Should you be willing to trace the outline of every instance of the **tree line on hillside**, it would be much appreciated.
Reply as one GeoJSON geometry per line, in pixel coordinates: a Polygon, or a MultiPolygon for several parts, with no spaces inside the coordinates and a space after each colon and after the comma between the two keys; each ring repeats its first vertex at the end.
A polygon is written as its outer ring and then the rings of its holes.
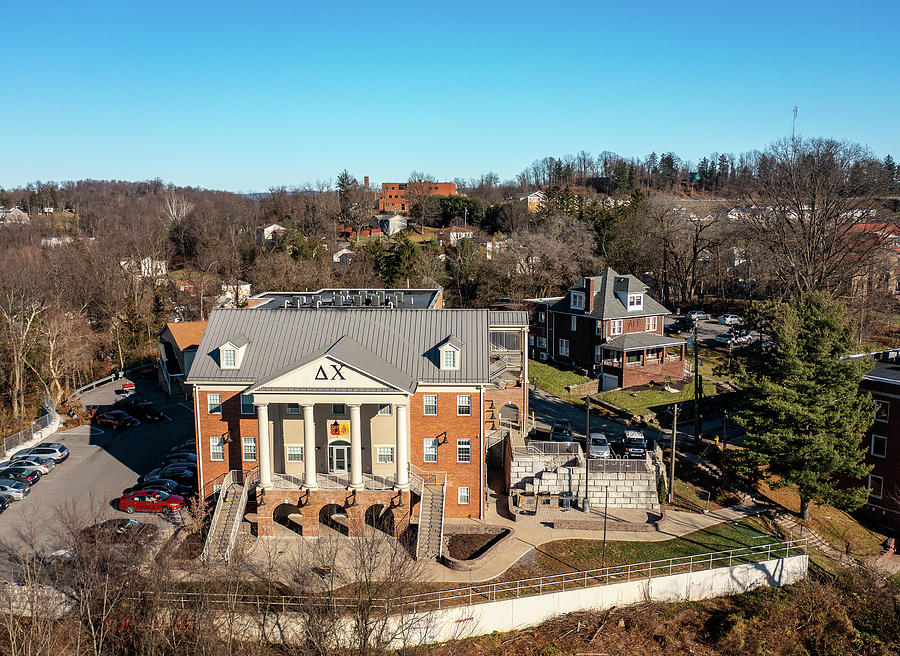
{"type": "MultiPolygon", "coordinates": [[[[340,227],[364,225],[374,212],[375,192],[345,170],[333,184],[271,189],[266,194],[248,195],[165,184],[157,179],[138,183],[88,180],[60,184],[40,183],[2,192],[7,205],[70,208],[47,215],[33,213],[31,224],[0,226],[0,392],[10,402],[0,405],[0,426],[8,430],[26,425],[43,391],[58,399],[84,379],[153,358],[155,335],[168,319],[205,319],[225,285],[245,279],[255,291],[384,286],[445,287],[448,307],[483,307],[499,302],[516,305],[526,298],[557,295],[582,276],[596,274],[606,266],[641,277],[661,301],[674,310],[713,296],[721,300],[775,298],[798,291],[823,289],[846,297],[859,317],[893,308],[893,297],[883,284],[893,273],[893,253],[884,234],[866,228],[874,222],[892,224],[898,215],[883,165],[858,145],[824,139],[778,141],[759,156],[734,201],[695,204],[645,187],[601,193],[580,184],[595,173],[584,160],[575,177],[541,177],[547,201],[535,213],[517,198],[531,183],[502,184],[492,173],[459,186],[466,196],[438,197],[412,190],[409,228],[393,239],[352,241],[353,258],[347,266],[334,266],[332,256],[341,246],[340,227]],[[474,238],[442,244],[424,229],[466,224],[474,238]],[[285,232],[270,242],[258,241],[256,228],[276,222],[285,232]]],[[[413,172],[410,179],[428,180],[425,173],[413,172]]]]}

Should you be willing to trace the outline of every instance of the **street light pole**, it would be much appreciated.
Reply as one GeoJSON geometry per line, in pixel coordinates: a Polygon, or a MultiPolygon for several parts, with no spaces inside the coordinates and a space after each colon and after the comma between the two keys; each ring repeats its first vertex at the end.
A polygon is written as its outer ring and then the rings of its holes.
{"type": "Polygon", "coordinates": [[[678,408],[677,402],[674,406],[674,410],[671,442],[670,465],[669,485],[668,496],[668,503],[672,504],[674,500],[675,474],[675,463],[676,441],[677,430],[678,408]]]}

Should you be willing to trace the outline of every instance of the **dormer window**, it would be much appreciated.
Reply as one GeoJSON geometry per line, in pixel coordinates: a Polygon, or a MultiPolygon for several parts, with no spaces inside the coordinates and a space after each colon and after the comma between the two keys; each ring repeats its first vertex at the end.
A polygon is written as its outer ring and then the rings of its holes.
{"type": "Polygon", "coordinates": [[[628,294],[628,310],[631,311],[637,310],[641,310],[643,305],[643,294],[638,293],[636,294],[628,294]]]}
{"type": "Polygon", "coordinates": [[[585,292],[571,291],[571,300],[570,304],[572,309],[583,310],[585,306],[585,292]]]}
{"type": "Polygon", "coordinates": [[[440,370],[458,370],[460,365],[460,358],[461,350],[463,345],[461,341],[455,337],[449,336],[438,345],[438,362],[440,370]]]}
{"type": "Polygon", "coordinates": [[[250,341],[243,337],[239,337],[228,341],[221,345],[218,349],[218,358],[220,369],[237,369],[241,367],[241,363],[250,341]]]}

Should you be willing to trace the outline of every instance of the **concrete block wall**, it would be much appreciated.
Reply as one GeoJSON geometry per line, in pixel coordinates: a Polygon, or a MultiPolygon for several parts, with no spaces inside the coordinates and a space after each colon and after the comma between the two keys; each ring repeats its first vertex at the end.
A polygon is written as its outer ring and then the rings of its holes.
{"type": "MultiPolygon", "coordinates": [[[[639,473],[591,473],[588,489],[588,497],[591,501],[593,508],[603,507],[608,493],[608,507],[613,508],[644,509],[658,511],[660,507],[657,490],[657,480],[655,472],[651,471],[639,473]]],[[[556,494],[571,492],[575,498],[583,498],[585,472],[582,466],[561,466],[554,470],[546,469],[544,463],[534,458],[521,458],[512,460],[510,467],[510,489],[524,490],[527,483],[534,484],[539,493],[556,494]]]]}

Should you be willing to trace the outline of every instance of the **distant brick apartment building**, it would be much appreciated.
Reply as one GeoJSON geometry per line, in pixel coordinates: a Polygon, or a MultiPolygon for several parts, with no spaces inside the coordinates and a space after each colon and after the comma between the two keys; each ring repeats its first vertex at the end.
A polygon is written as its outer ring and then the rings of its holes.
{"type": "Polygon", "coordinates": [[[457,195],[456,183],[421,181],[411,181],[407,182],[401,182],[383,183],[381,196],[378,201],[379,212],[404,213],[409,211],[408,195],[411,190],[417,193],[438,196],[450,196],[457,195]]]}
{"type": "Polygon", "coordinates": [[[187,379],[194,391],[199,483],[203,497],[216,493],[229,472],[259,472],[256,519],[259,535],[273,534],[273,523],[295,522],[305,537],[318,535],[320,523],[339,516],[366,522],[376,516],[387,522],[398,535],[414,516],[423,497],[439,500],[440,517],[483,518],[486,510],[486,441],[502,428],[522,431],[528,411],[526,341],[528,321],[526,312],[436,309],[434,302],[408,307],[394,297],[364,308],[348,302],[305,304],[274,298],[267,305],[244,309],[218,309],[211,314],[187,379]]]}
{"type": "Polygon", "coordinates": [[[874,467],[864,482],[869,489],[869,497],[867,503],[860,511],[866,518],[900,532],[900,351],[888,351],[879,355],[880,359],[864,378],[860,386],[862,390],[871,393],[874,399],[873,424],[866,433],[863,444],[866,453],[865,462],[874,467]]]}
{"type": "Polygon", "coordinates": [[[583,369],[599,379],[602,390],[645,384],[651,381],[680,380],[684,377],[685,340],[665,336],[663,330],[664,317],[671,312],[647,294],[647,286],[632,275],[621,275],[608,267],[602,274],[585,278],[568,289],[566,296],[525,300],[530,312],[529,350],[531,358],[543,361],[548,360],[583,369]]]}

